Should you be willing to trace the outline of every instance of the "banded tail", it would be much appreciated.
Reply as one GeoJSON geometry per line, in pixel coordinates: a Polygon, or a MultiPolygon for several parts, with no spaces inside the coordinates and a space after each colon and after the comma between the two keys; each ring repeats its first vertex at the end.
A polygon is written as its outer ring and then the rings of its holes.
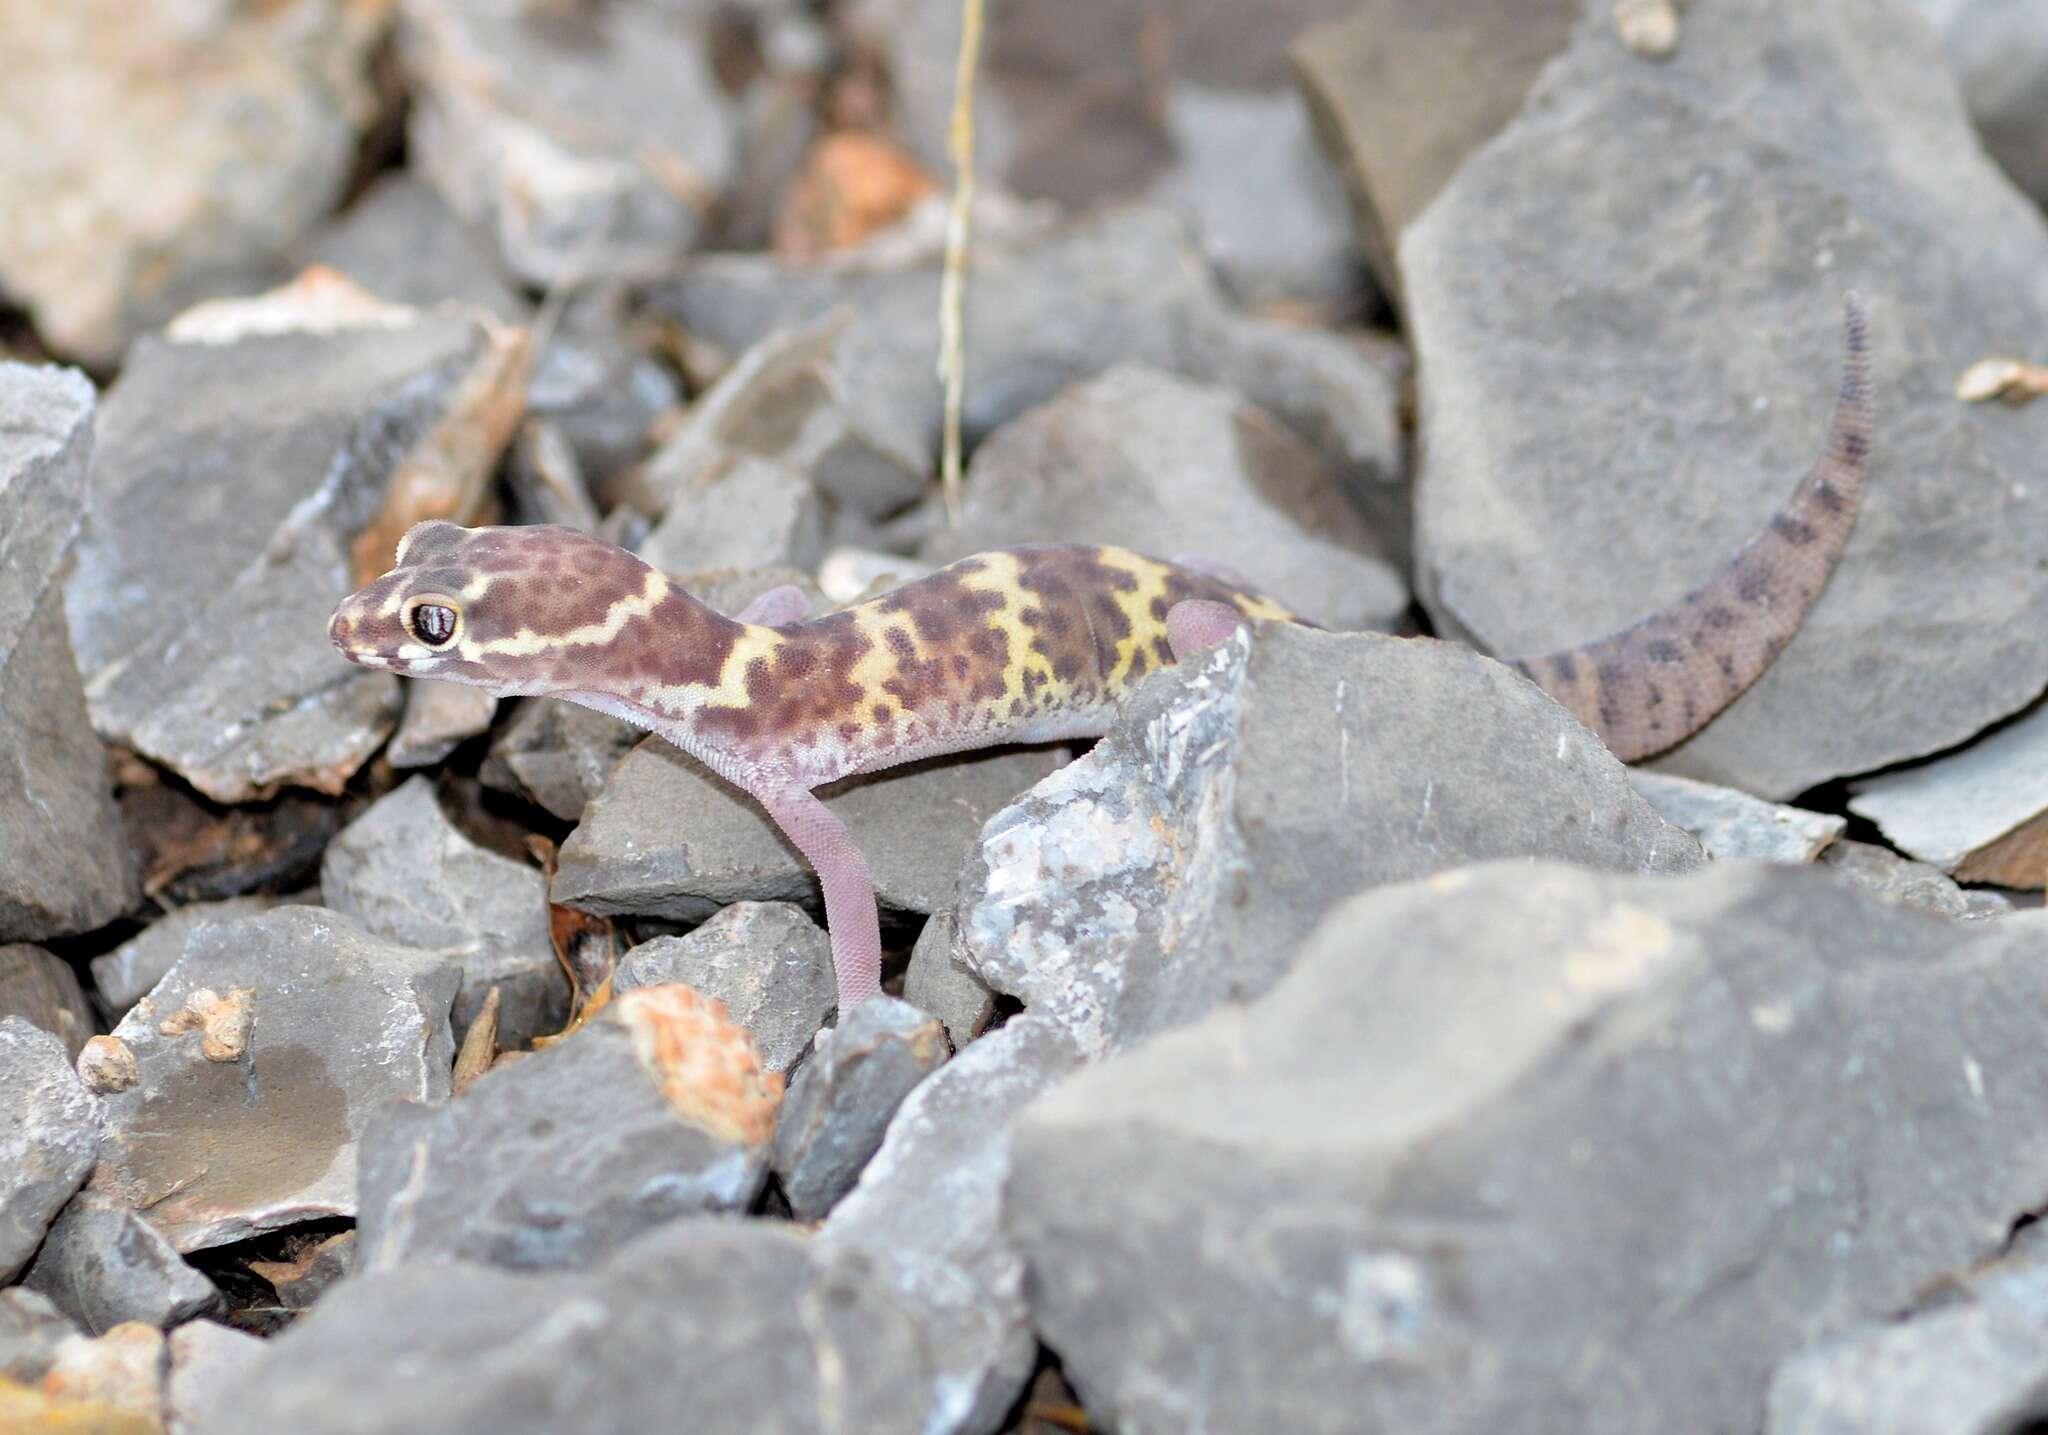
{"type": "Polygon", "coordinates": [[[1625,762],[1659,753],[1696,733],[1757,680],[1796,633],[1847,543],[1866,484],[1872,431],[1867,315],[1859,295],[1845,295],[1845,357],[1840,393],[1825,451],[1788,501],[1707,583],[1677,603],[1606,637],[1540,657],[1509,662],[1593,730],[1625,762]]]}

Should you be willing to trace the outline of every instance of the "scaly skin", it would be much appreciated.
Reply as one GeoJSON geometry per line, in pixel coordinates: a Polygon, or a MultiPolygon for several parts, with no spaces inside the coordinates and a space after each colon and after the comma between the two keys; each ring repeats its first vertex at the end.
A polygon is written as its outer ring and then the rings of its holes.
{"type": "MultiPolygon", "coordinates": [[[[716,613],[633,554],[571,529],[541,526],[469,529],[432,520],[405,535],[392,570],[339,605],[329,635],[346,658],[369,667],[481,686],[501,696],[549,696],[582,703],[658,733],[755,798],[813,866],[823,891],[843,1016],[879,989],[878,913],[868,866],[847,830],[811,792],[825,782],[933,755],[996,745],[1100,736],[1146,675],[1209,647],[1246,622],[1301,621],[1279,603],[1196,569],[1105,546],[1036,545],[979,554],[872,601],[806,621],[794,590],[772,591],[734,619],[716,613]]],[[[1850,299],[1847,372],[1827,452],[1785,508],[1702,589],[1617,635],[1517,666],[1628,759],[1666,748],[1697,731],[1757,677],[1795,631],[1846,541],[1867,474],[1870,423],[1862,310],[1850,299]]]]}

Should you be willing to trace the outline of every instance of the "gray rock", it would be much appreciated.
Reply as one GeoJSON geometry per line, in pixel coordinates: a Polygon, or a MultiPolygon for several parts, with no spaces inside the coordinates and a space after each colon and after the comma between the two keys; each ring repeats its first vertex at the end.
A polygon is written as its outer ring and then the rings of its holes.
{"type": "Polygon", "coordinates": [[[633,3],[551,12],[537,21],[515,0],[407,0],[400,6],[399,51],[413,97],[408,134],[412,161],[458,214],[492,233],[506,268],[526,282],[545,285],[594,277],[645,278],[660,274],[696,242],[735,166],[736,126],[710,65],[708,17],[699,7],[633,3]]]}
{"type": "Polygon", "coordinates": [[[1558,706],[1505,668],[1455,645],[1366,634],[1335,635],[1283,625],[1235,638],[1200,660],[1147,680],[1096,748],[989,821],[960,878],[960,958],[989,986],[1064,1024],[1093,1056],[1261,993],[1283,974],[1320,916],[1346,893],[1494,857],[1553,857],[1607,870],[1677,872],[1703,863],[1699,846],[1632,791],[1622,765],[1558,706]]]}
{"type": "Polygon", "coordinates": [[[516,437],[507,469],[507,482],[518,522],[555,524],[594,534],[602,523],[575,451],[559,427],[543,418],[527,418],[516,437]]]}
{"type": "Polygon", "coordinates": [[[2036,709],[1955,752],[1922,764],[1852,783],[1851,811],[1876,823],[1887,839],[1902,851],[1964,881],[1986,881],[2014,887],[2039,887],[2048,865],[2048,725],[2048,706],[2036,709]]]}
{"type": "Polygon", "coordinates": [[[644,1232],[689,1212],[744,1211],[764,1184],[780,1077],[763,1078],[750,1039],[693,993],[671,986],[625,994],[563,1043],[493,1070],[458,1099],[439,1106],[395,1105],[373,1123],[362,1142],[358,1270],[380,1270],[420,1262],[467,1261],[520,1270],[589,1266],[644,1232]],[[736,1108],[718,1105],[724,1094],[701,1083],[720,1058],[733,1061],[736,1108]]]}
{"type": "Polygon", "coordinates": [[[1667,821],[1697,837],[1707,854],[1716,861],[1761,861],[1801,864],[1815,860],[1848,826],[1845,818],[1765,801],[1736,790],[1647,770],[1631,769],[1630,783],[1667,821]]]}
{"type": "Polygon", "coordinates": [[[827,934],[798,907],[787,903],[740,901],[722,909],[693,931],[681,937],[657,937],[633,947],[619,963],[614,978],[614,991],[678,982],[723,1003],[730,1018],[755,1038],[765,1067],[786,1077],[812,1048],[814,1038],[835,1010],[836,988],[827,934]]]}
{"type": "Polygon", "coordinates": [[[396,678],[347,664],[327,642],[325,627],[334,602],[354,585],[348,544],[378,510],[391,475],[412,451],[432,444],[479,376],[507,362],[504,346],[473,318],[384,306],[335,279],[314,279],[276,295],[192,311],[163,339],[138,342],[101,410],[89,526],[67,587],[68,609],[94,724],[101,734],[167,765],[216,802],[249,801],[287,783],[334,793],[386,737],[398,712],[396,678]]]}
{"type": "Polygon", "coordinates": [[[903,1100],[947,1058],[948,1048],[942,1024],[914,1006],[886,995],[866,1000],[834,1029],[820,1050],[798,1073],[782,1110],[771,1151],[771,1162],[795,1218],[803,1222],[822,1218],[851,1187],[882,1142],[886,1130],[903,1100]]]}
{"type": "Polygon", "coordinates": [[[43,1294],[18,1286],[0,1289],[0,1376],[26,1384],[33,1384],[48,1370],[60,1341],[80,1333],[76,1324],[61,1313],[43,1294]]]}
{"type": "Polygon", "coordinates": [[[131,854],[113,803],[104,751],[91,732],[57,577],[73,547],[87,499],[87,471],[93,444],[94,392],[91,383],[75,371],[0,362],[0,771],[12,775],[0,785],[0,940],[64,935],[100,927],[133,905],[139,895],[131,854]]]}
{"type": "Polygon", "coordinates": [[[974,1044],[913,1091],[893,1120],[881,1149],[823,1226],[815,1248],[823,1261],[856,1258],[872,1264],[922,1318],[933,1367],[927,1435],[985,1435],[998,1429],[1037,1361],[1037,1346],[1026,1302],[1024,1254],[1006,1237],[999,1218],[1002,1190],[1010,1169],[1012,1124],[1025,1108],[1080,1065],[1079,1052],[1054,1022],[1025,1014],[974,1044]]]}
{"type": "Polygon", "coordinates": [[[581,292],[567,304],[557,327],[537,359],[528,392],[528,411],[555,427],[592,483],[610,483],[622,469],[642,458],[650,426],[679,406],[683,396],[672,374],[647,353],[652,341],[632,333],[625,291],[616,285],[581,292]]]}
{"type": "Polygon", "coordinates": [[[2038,1255],[2005,1260],[1967,1278],[1961,1287],[1905,1319],[1877,1321],[1795,1356],[1779,1368],[1770,1385],[1765,1435],[2006,1435],[2048,1415],[2048,1268],[2038,1255]]]}
{"type": "Polygon", "coordinates": [[[2048,409],[1965,405],[1952,398],[1958,370],[1984,353],[2024,352],[2048,324],[2048,231],[1977,149],[1931,36],[1892,4],[1831,0],[1793,7],[1747,0],[1690,11],[1676,56],[1650,64],[1616,41],[1610,7],[1589,2],[1569,48],[1545,70],[1518,118],[1469,159],[1401,239],[1401,257],[1421,384],[1418,587],[1440,634],[1472,635],[1492,651],[1535,654],[1610,631],[1682,596],[1760,527],[1819,453],[1838,381],[1840,291],[1851,285],[1874,297],[1875,473],[1848,552],[1793,642],[1753,688],[1660,767],[1772,798],[1948,747],[2033,699],[2048,681],[2048,625],[2034,620],[2036,556],[2048,540],[2048,506],[2027,497],[2048,432],[2048,409]],[[1926,523],[1962,490],[1997,496],[1937,526],[1926,523]]]}
{"type": "MultiPolygon", "coordinates": [[[[1406,531],[1405,460],[1398,420],[1398,378],[1381,354],[1334,335],[1248,318],[1231,308],[1175,215],[1156,207],[1112,209],[1055,229],[1032,225],[1006,233],[983,222],[975,229],[974,316],[965,333],[965,428],[972,439],[1118,362],[1137,361],[1233,389],[1322,449],[1360,500],[1383,540],[1406,531]]],[[[907,244],[889,235],[843,257],[799,263],[743,254],[691,260],[678,278],[651,291],[650,304],[699,339],[735,354],[778,331],[820,321],[842,306],[851,312],[825,373],[851,423],[866,435],[908,434],[920,444],[911,472],[936,472],[942,399],[932,376],[943,230],[935,225],[907,244]]]]}
{"type": "Polygon", "coordinates": [[[16,1016],[59,1037],[74,1062],[98,1024],[71,964],[38,947],[27,944],[0,945],[0,1017],[16,1016]]]}
{"type": "Polygon", "coordinates": [[[1275,991],[1076,1076],[1018,1124],[1003,1219],[1030,1262],[1032,1317],[1098,1421],[1120,1428],[1574,1432],[1753,1428],[1774,1366],[1800,1348],[1905,1308],[1931,1280],[1997,1253],[2048,1177],[2036,1091],[2048,1068],[2038,1035],[2048,1004],[2037,973],[2048,918],[2025,913],[1973,932],[1882,904],[1827,873],[1728,863],[1676,880],[1501,862],[1361,895],[1333,912],[1275,991]]]}
{"type": "Polygon", "coordinates": [[[955,1050],[961,1049],[983,1032],[994,1013],[994,995],[958,957],[957,920],[953,911],[942,910],[933,913],[914,944],[904,980],[904,1000],[940,1019],[955,1050]]]}
{"type": "Polygon", "coordinates": [[[2000,916],[2014,909],[2011,900],[2002,894],[1981,890],[1965,890],[1935,867],[1903,857],[1883,846],[1841,839],[1829,847],[1820,860],[1876,895],[1895,902],[1959,919],[1969,920],[2000,916]]]}
{"type": "Polygon", "coordinates": [[[806,570],[815,569],[823,552],[824,507],[816,489],[804,475],[771,460],[731,451],[694,472],[686,484],[676,489],[664,514],[638,550],[641,557],[668,572],[688,572],[724,567],[757,567],[777,563],[806,570]]]}
{"type": "Polygon", "coordinates": [[[485,690],[452,683],[418,683],[407,685],[404,713],[384,754],[394,767],[402,770],[433,766],[445,760],[462,742],[488,731],[498,710],[498,699],[485,690]]]}
{"type": "Polygon", "coordinates": [[[593,1435],[626,1435],[679,1426],[708,1435],[827,1429],[905,1435],[922,1429],[925,1364],[914,1319],[878,1280],[853,1269],[820,1270],[800,1235],[771,1223],[684,1219],[649,1233],[588,1273],[516,1274],[467,1264],[400,1268],[350,1280],[276,1340],[231,1407],[221,1409],[201,1435],[263,1435],[283,1429],[306,1435],[365,1435],[402,1428],[540,1435],[572,1428],[593,1435]]]}
{"type": "Polygon", "coordinates": [[[102,1140],[102,1107],[75,1075],[59,1038],[16,1017],[0,1017],[0,1282],[10,1281],[32,1256],[53,1221],[91,1171],[102,1140]]]}
{"type": "Polygon", "coordinates": [[[250,1268],[271,1284],[281,1306],[292,1311],[308,1310],[330,1287],[354,1270],[358,1231],[352,1228],[331,1236],[300,1252],[296,1259],[288,1262],[248,1262],[250,1268]]]}
{"type": "Polygon", "coordinates": [[[58,349],[105,368],[119,363],[129,340],[199,299],[257,288],[280,279],[294,249],[340,198],[357,164],[360,133],[379,111],[370,66],[387,24],[384,7],[329,0],[281,9],[213,5],[134,8],[123,0],[89,0],[58,15],[35,4],[0,11],[0,45],[19,72],[0,99],[0,131],[37,137],[0,155],[0,287],[29,309],[42,336],[58,349]]]}
{"type": "MultiPolygon", "coordinates": [[[[554,901],[604,915],[632,914],[694,921],[734,901],[814,901],[817,885],[808,867],[752,801],[657,738],[634,749],[585,812],[583,822],[563,845],[551,894],[554,901]]],[[[845,781],[825,790],[827,805],[848,825],[870,864],[881,903],[895,909],[927,913],[950,900],[959,863],[988,818],[1063,762],[1059,750],[997,750],[920,763],[845,781]]]]}
{"type": "Polygon", "coordinates": [[[961,523],[933,535],[919,549],[926,561],[947,562],[987,548],[1028,541],[1105,542],[1166,558],[1194,556],[1226,565],[1313,620],[1339,629],[1389,628],[1408,606],[1407,587],[1376,551],[1370,532],[1315,449],[1230,392],[1136,364],[1124,363],[1004,425],[976,449],[967,477],[961,523]]]}
{"type": "Polygon", "coordinates": [[[268,1347],[264,1340],[233,1327],[206,1320],[193,1320],[171,1331],[167,1339],[170,1367],[165,1389],[165,1412],[168,1435],[201,1435],[213,1418],[213,1412],[238,1398],[243,1384],[252,1377],[268,1347]]]}
{"type": "Polygon", "coordinates": [[[68,1402],[90,1402],[100,1407],[97,1413],[115,1432],[152,1432],[162,1427],[165,1386],[168,1369],[168,1346],[163,1332],[149,1325],[129,1321],[98,1337],[72,1336],[59,1343],[38,1391],[60,1412],[68,1402]]]}
{"type": "Polygon", "coordinates": [[[560,1030],[569,1013],[570,987],[552,944],[546,877],[539,870],[477,845],[452,824],[439,807],[431,779],[416,776],[376,802],[329,844],[321,868],[321,891],[326,906],[355,918],[371,935],[411,947],[436,949],[450,955],[462,970],[451,1019],[458,1043],[493,986],[500,988],[499,1039],[504,1046],[523,1045],[536,1035],[560,1030]]]}
{"type": "Polygon", "coordinates": [[[211,902],[194,903],[166,912],[136,936],[111,951],[90,960],[90,969],[98,997],[116,1020],[152,989],[175,964],[192,932],[204,922],[257,914],[299,899],[265,894],[255,894],[211,902]]]}
{"type": "Polygon", "coordinates": [[[624,720],[571,703],[530,698],[522,702],[494,736],[480,778],[487,786],[523,797],[565,821],[576,822],[626,754],[646,737],[644,732],[624,720]]]}
{"type": "Polygon", "coordinates": [[[208,1278],[186,1263],[157,1230],[138,1213],[94,1191],[83,1191],[72,1199],[58,1218],[22,1278],[23,1284],[46,1295],[66,1314],[95,1336],[124,1321],[137,1321],[165,1329],[217,1306],[221,1296],[208,1278]]]}
{"type": "Polygon", "coordinates": [[[2038,203],[2048,203],[2048,59],[2048,31],[2039,8],[2021,0],[1907,0],[1938,33],[1971,117],[1987,151],[2015,183],[2038,203]]]}
{"type": "Polygon", "coordinates": [[[447,1014],[461,976],[452,958],[374,939],[349,918],[321,907],[294,907],[198,926],[171,971],[124,1018],[113,1035],[134,1054],[141,1080],[106,1097],[107,1130],[92,1184],[143,1211],[178,1251],[190,1252],[314,1218],[356,1213],[356,1142],[373,1114],[395,1098],[438,1099],[447,1095],[454,1050],[447,1014]]]}
{"type": "Polygon", "coordinates": [[[509,324],[526,322],[530,307],[497,271],[494,244],[459,219],[434,188],[409,170],[392,170],[379,177],[338,217],[313,236],[304,255],[306,262],[323,264],[347,274],[364,288],[386,300],[423,307],[450,301],[483,309],[509,324]]]}

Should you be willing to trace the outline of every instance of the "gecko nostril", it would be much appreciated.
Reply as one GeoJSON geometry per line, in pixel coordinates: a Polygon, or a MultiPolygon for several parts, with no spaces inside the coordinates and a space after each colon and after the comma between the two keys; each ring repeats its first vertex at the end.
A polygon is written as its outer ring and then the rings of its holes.
{"type": "Polygon", "coordinates": [[[352,633],[353,623],[345,613],[338,611],[331,617],[328,634],[331,643],[338,647],[344,647],[352,633]]]}

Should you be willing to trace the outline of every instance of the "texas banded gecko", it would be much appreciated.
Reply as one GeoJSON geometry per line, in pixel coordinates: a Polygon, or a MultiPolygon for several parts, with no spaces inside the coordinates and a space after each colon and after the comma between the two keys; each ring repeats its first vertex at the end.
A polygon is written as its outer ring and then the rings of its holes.
{"type": "MultiPolygon", "coordinates": [[[[879,914],[867,864],[848,831],[811,790],[842,777],[962,749],[1100,736],[1144,677],[1223,640],[1244,622],[1301,621],[1280,603],[1187,562],[1164,562],[1113,546],[1035,545],[981,553],[871,601],[811,619],[796,588],[774,589],[733,618],[712,610],[636,555],[570,528],[540,526],[474,528],[429,520],[404,535],[391,571],[340,603],[329,636],[347,658],[364,666],[479,686],[502,696],[548,696],[581,703],[659,734],[755,798],[813,867],[822,887],[842,1017],[880,988],[879,914]]],[[[1847,304],[1845,373],[1825,452],[1783,508],[1699,590],[1612,636],[1512,665],[1571,711],[1626,761],[1646,756],[1691,736],[1748,687],[1791,638],[1845,546],[1866,481],[1871,430],[1865,316],[1853,294],[1847,304]]]]}

